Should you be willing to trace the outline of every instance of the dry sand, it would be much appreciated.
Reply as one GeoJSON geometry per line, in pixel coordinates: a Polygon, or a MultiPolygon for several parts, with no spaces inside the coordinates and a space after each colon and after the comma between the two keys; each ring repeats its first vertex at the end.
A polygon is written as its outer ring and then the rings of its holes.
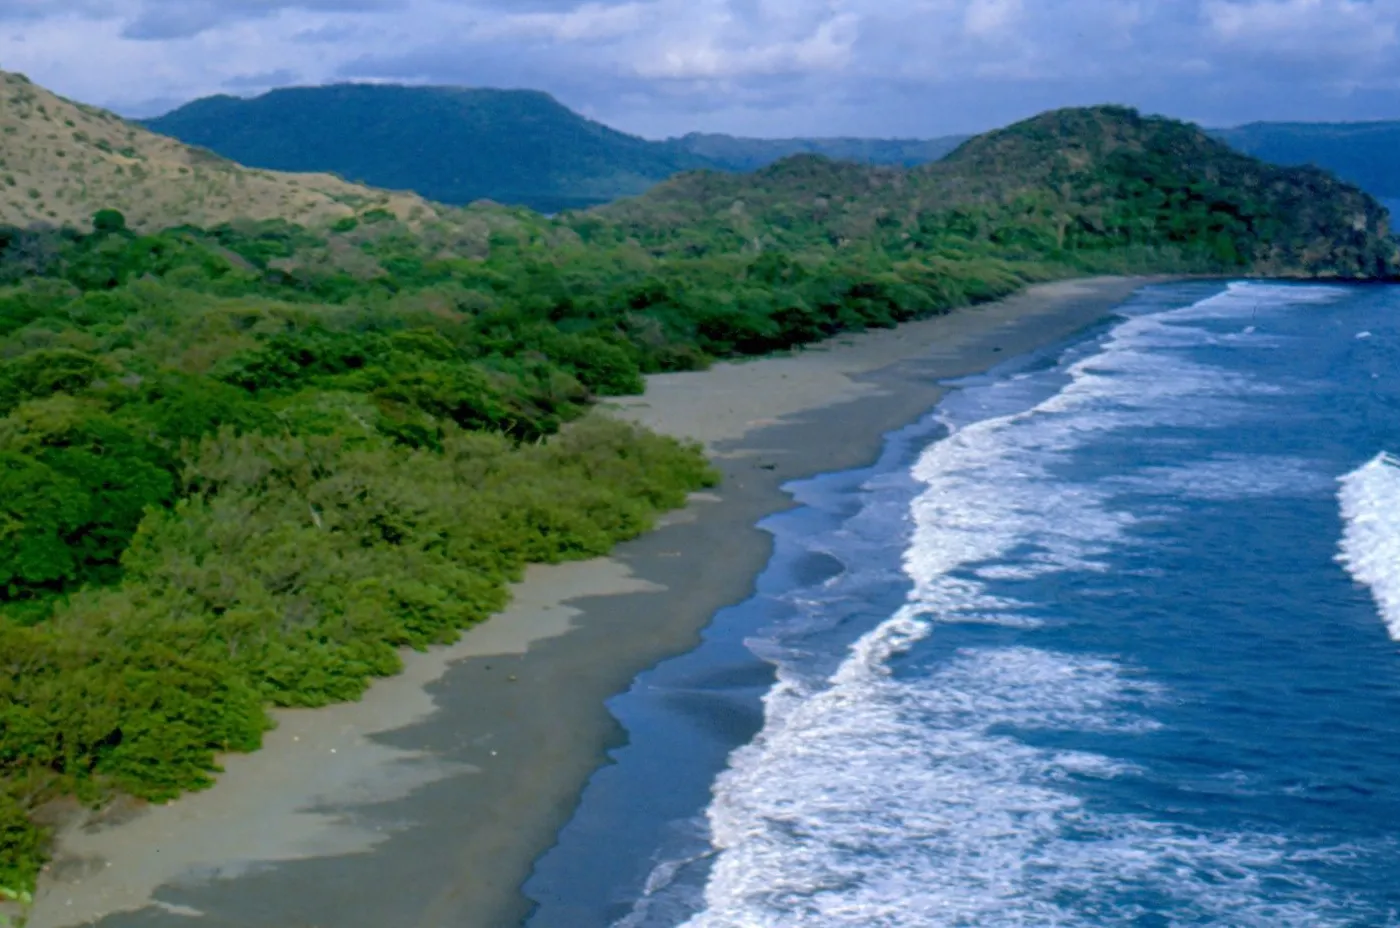
{"type": "Polygon", "coordinates": [[[194,924],[248,928],[495,928],[519,924],[530,908],[518,888],[569,815],[589,775],[624,736],[603,703],[650,665],[691,648],[714,611],[745,598],[770,553],[770,539],[754,523],[791,503],[781,485],[798,477],[861,466],[875,459],[884,433],[916,419],[938,400],[941,380],[984,370],[1001,360],[1065,338],[1100,319],[1148,279],[1107,278],[1042,285],[1006,301],[888,330],[852,336],[795,354],[651,378],[646,396],[618,402],[613,412],[666,433],[700,439],[722,467],[725,481],[640,539],[620,546],[612,558],[530,569],[510,609],[464,635],[456,645],[407,656],[404,674],[375,684],[359,704],[276,713],[278,727],[256,754],[228,757],[216,787],[169,804],[67,825],[33,908],[29,928],[152,928],[194,924]]]}

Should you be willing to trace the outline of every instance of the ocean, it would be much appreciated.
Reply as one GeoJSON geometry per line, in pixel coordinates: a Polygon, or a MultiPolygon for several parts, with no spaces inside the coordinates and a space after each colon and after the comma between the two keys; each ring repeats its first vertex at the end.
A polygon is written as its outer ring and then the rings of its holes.
{"type": "Polygon", "coordinates": [[[1400,927],[1400,457],[1400,348],[1400,287],[1198,282],[1148,287],[1083,336],[957,383],[926,418],[890,436],[875,466],[791,484],[800,507],[764,521],[776,548],[751,600],[718,613],[697,650],[655,667],[609,705],[629,737],[590,782],[574,816],[524,888],[537,905],[531,928],[733,928],[871,926],[1305,926],[1400,927]]]}

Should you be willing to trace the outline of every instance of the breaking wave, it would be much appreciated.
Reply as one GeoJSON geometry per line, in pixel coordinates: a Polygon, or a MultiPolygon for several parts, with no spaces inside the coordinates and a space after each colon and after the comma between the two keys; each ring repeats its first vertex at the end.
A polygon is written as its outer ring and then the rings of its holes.
{"type": "Polygon", "coordinates": [[[1366,464],[1342,478],[1338,496],[1345,527],[1338,559],[1357,581],[1369,587],[1392,638],[1400,642],[1400,459],[1387,452],[1382,452],[1366,464]]]}

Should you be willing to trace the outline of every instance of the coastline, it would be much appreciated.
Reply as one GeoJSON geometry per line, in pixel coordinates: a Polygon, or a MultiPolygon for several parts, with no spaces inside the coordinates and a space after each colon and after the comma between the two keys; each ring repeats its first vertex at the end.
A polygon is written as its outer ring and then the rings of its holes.
{"type": "Polygon", "coordinates": [[[842,337],[796,354],[718,365],[709,371],[652,377],[646,395],[612,404],[616,414],[661,431],[702,440],[724,474],[723,484],[605,559],[531,569],[509,610],[464,634],[457,644],[408,657],[403,675],[376,683],[360,703],[275,714],[279,724],[258,753],[228,757],[217,787],[171,804],[67,824],[31,912],[30,928],[165,926],[200,913],[211,926],[499,926],[517,924],[530,908],[518,888],[571,813],[587,779],[625,735],[603,703],[649,666],[691,648],[715,611],[747,597],[771,550],[770,537],[754,523],[793,504],[781,487],[789,480],[869,464],[887,432],[918,418],[939,400],[944,379],[971,374],[1084,329],[1153,278],[1101,278],[1039,285],[1003,301],[881,331],[842,337]]]}

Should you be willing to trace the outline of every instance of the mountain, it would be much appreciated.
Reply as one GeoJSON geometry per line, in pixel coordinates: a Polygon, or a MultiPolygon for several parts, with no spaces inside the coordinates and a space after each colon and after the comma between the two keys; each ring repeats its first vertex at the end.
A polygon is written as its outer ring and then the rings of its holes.
{"type": "Polygon", "coordinates": [[[377,206],[403,216],[431,209],[419,197],[371,190],[325,174],[290,174],[244,168],[212,153],[163,137],[100,109],[68,101],[32,83],[22,75],[0,72],[0,224],[84,225],[99,208],[121,209],[132,228],[161,227],[183,223],[211,225],[237,218],[278,218],[307,224],[348,216],[377,206]]]}
{"type": "Polygon", "coordinates": [[[1255,123],[1212,133],[1238,150],[1270,162],[1287,165],[1313,164],[1324,168],[1380,197],[1400,198],[1400,121],[1346,123],[1255,123]]]}
{"type": "Polygon", "coordinates": [[[596,210],[645,245],[660,249],[694,249],[696,239],[738,241],[753,250],[864,247],[872,241],[914,255],[945,250],[1075,262],[1082,267],[1242,271],[1261,275],[1360,278],[1392,275],[1400,259],[1386,209],[1370,195],[1316,167],[1281,167],[1241,154],[1195,126],[1116,106],[1054,111],[965,142],[943,160],[908,169],[866,166],[809,156],[792,157],[747,176],[704,172],[679,176],[638,197],[596,210]]]}
{"type": "Polygon", "coordinates": [[[411,190],[438,202],[461,205],[481,199],[526,205],[545,213],[589,206],[641,192],[656,182],[685,170],[710,166],[707,160],[678,148],[625,134],[578,115],[545,93],[533,91],[345,84],[276,90],[252,99],[219,96],[198,100],[145,123],[146,127],[251,166],[288,171],[323,170],[382,188],[411,190]]]}
{"type": "Polygon", "coordinates": [[[867,164],[912,166],[940,159],[967,140],[968,136],[952,136],[930,139],[869,139],[848,137],[767,139],[746,138],[719,134],[691,133],[682,137],[668,140],[665,144],[707,160],[714,168],[738,172],[750,172],[794,154],[816,154],[836,160],[844,160],[867,164]]]}
{"type": "Polygon", "coordinates": [[[537,91],[345,84],[276,90],[249,100],[225,95],[198,100],[144,123],[148,128],[254,167],[290,171],[327,171],[381,188],[411,190],[438,202],[462,205],[481,199],[525,205],[545,213],[584,208],[639,193],[677,173],[697,169],[749,171],[794,154],[809,153],[865,163],[912,165],[937,159],[953,149],[964,137],[927,140],[817,139],[754,139],[698,133],[658,142],[623,133],[579,115],[546,94],[537,91]]]}

